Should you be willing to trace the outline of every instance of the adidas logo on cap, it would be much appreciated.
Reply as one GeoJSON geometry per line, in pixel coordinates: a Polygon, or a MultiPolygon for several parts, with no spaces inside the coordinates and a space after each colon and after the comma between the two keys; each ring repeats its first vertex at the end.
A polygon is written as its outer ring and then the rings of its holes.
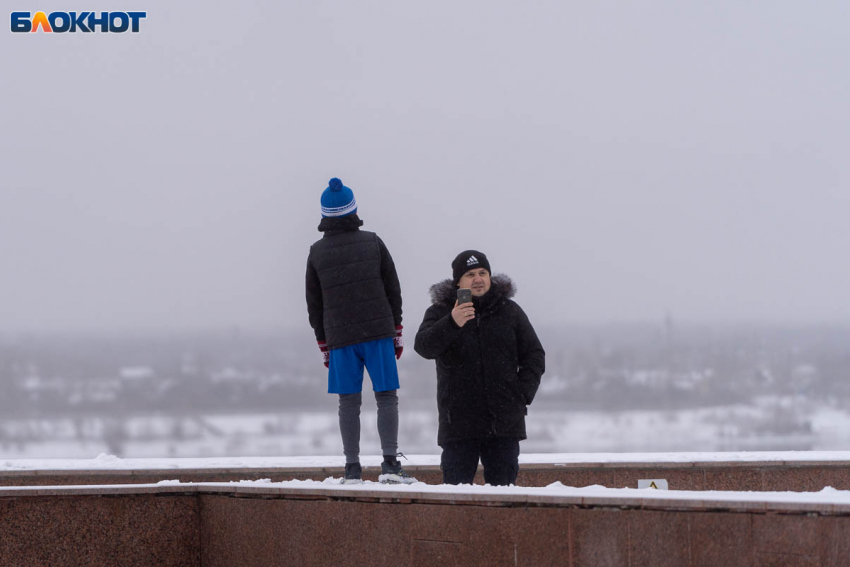
{"type": "Polygon", "coordinates": [[[466,263],[467,263],[467,267],[468,266],[474,265],[479,263],[478,259],[473,255],[471,256],[470,256],[466,263]]]}

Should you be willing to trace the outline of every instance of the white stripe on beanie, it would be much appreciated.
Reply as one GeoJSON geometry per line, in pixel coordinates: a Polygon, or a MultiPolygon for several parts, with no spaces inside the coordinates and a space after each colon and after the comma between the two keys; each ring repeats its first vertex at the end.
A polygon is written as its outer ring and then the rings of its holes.
{"type": "Polygon", "coordinates": [[[322,214],[327,217],[335,217],[344,216],[351,213],[357,208],[356,201],[353,197],[350,203],[340,207],[321,207],[322,214]]]}

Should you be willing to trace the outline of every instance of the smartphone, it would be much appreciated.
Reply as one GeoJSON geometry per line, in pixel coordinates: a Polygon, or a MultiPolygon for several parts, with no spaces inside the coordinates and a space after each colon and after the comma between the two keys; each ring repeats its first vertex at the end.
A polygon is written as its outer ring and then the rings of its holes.
{"type": "Polygon", "coordinates": [[[459,288],[457,291],[457,300],[458,304],[470,303],[472,300],[471,289],[459,288]]]}

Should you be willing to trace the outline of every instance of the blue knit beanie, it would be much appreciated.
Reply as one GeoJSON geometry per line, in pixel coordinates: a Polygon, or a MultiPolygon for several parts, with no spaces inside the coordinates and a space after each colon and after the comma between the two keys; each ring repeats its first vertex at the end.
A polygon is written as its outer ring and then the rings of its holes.
{"type": "Polygon", "coordinates": [[[357,212],[357,205],[352,190],[342,184],[341,180],[337,178],[332,178],[329,182],[328,186],[323,192],[321,198],[321,207],[322,217],[340,217],[349,215],[357,212]]]}

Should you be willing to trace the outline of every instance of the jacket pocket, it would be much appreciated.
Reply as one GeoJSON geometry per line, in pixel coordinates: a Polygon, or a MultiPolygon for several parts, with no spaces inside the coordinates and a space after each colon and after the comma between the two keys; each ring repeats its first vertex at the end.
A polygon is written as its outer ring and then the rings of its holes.
{"type": "Polygon", "coordinates": [[[442,418],[444,413],[446,423],[451,424],[452,421],[451,416],[451,412],[452,400],[449,380],[441,381],[443,383],[438,384],[437,401],[439,413],[442,418]]]}
{"type": "Polygon", "coordinates": [[[508,376],[507,380],[506,380],[515,398],[517,403],[522,403],[523,405],[527,405],[527,398],[523,392],[518,373],[508,376]]]}

